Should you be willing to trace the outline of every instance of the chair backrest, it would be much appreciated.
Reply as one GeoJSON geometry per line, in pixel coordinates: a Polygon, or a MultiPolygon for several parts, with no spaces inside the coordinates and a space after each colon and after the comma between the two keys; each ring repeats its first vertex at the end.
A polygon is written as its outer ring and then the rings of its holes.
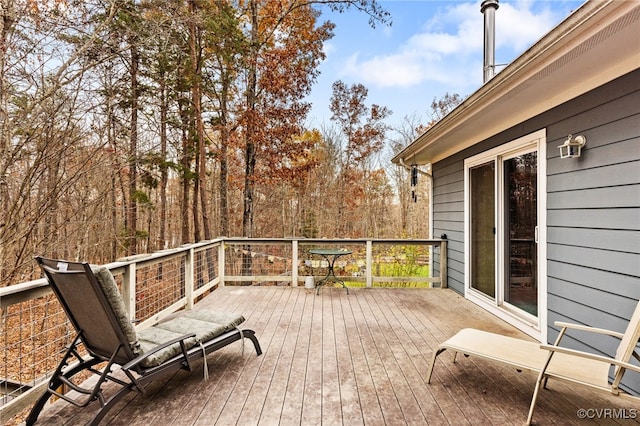
{"type": "MultiPolygon", "coordinates": [[[[640,339],[640,300],[639,300],[622,339],[617,350],[615,358],[620,361],[629,362],[633,354],[640,339]]],[[[615,379],[618,383],[624,370],[618,367],[615,370],[615,379]]]]}
{"type": "Polygon", "coordinates": [[[129,321],[124,304],[110,271],[103,267],[92,268],[89,264],[49,259],[37,257],[37,261],[47,278],[49,283],[74,327],[79,334],[88,352],[109,360],[117,351],[114,361],[118,364],[123,364],[136,357],[135,348],[137,344],[135,330],[129,321]]]}

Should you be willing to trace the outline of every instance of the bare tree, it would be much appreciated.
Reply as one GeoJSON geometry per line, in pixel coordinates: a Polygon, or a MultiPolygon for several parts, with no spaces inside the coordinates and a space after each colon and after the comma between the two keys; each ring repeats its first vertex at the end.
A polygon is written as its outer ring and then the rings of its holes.
{"type": "Polygon", "coordinates": [[[367,106],[368,89],[361,84],[355,84],[349,87],[339,80],[333,83],[333,93],[330,106],[332,113],[331,120],[336,122],[344,142],[342,153],[343,157],[336,194],[338,199],[338,211],[337,220],[340,225],[338,232],[344,235],[351,235],[355,232],[353,217],[364,206],[360,205],[368,196],[359,183],[367,181],[375,170],[371,166],[373,158],[383,149],[385,137],[388,127],[384,121],[392,112],[385,107],[374,104],[367,106]]]}
{"type": "Polygon", "coordinates": [[[4,283],[27,278],[33,252],[75,255],[82,250],[83,238],[76,238],[72,244],[63,242],[71,230],[61,228],[72,225],[77,229],[86,224],[89,215],[71,210],[68,205],[73,205],[76,186],[94,166],[92,161],[99,157],[100,146],[90,142],[89,125],[78,111],[93,107],[88,99],[80,95],[79,88],[84,85],[87,72],[96,64],[87,56],[115,14],[116,6],[108,3],[98,10],[94,4],[87,3],[76,9],[57,14],[57,4],[35,2],[27,5],[20,2],[2,1],[0,13],[2,22],[1,34],[0,147],[0,229],[0,277],[4,283]],[[76,39],[78,43],[71,49],[60,40],[65,37],[76,39]],[[84,25],[81,37],[77,26],[78,22],[84,25]],[[60,52],[67,54],[60,59],[60,52]]]}

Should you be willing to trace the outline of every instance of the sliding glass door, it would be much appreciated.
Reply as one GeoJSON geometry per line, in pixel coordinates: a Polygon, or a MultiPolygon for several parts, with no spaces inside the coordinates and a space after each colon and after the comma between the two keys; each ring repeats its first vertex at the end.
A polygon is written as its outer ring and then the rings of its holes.
{"type": "Polygon", "coordinates": [[[466,175],[467,206],[468,288],[472,296],[497,308],[506,310],[533,323],[537,323],[538,309],[538,246],[537,242],[538,220],[538,157],[537,144],[530,143],[502,150],[497,149],[468,160],[465,167],[466,175]]]}
{"type": "Polygon", "coordinates": [[[504,257],[505,261],[504,282],[504,301],[532,315],[537,316],[538,309],[537,292],[537,243],[536,239],[537,225],[537,152],[531,152],[506,159],[502,161],[504,193],[504,257]]]}
{"type": "Polygon", "coordinates": [[[470,201],[471,237],[471,265],[470,269],[471,275],[471,287],[492,298],[496,296],[495,275],[495,229],[495,164],[491,162],[471,168],[469,172],[471,195],[470,201]]]}

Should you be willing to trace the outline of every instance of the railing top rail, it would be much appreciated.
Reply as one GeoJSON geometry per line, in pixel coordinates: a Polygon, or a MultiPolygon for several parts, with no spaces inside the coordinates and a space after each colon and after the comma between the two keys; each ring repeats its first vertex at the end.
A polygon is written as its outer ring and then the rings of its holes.
{"type": "MultiPolygon", "coordinates": [[[[196,249],[220,243],[223,239],[217,239],[185,245],[175,248],[157,251],[152,253],[136,255],[122,258],[104,265],[109,269],[114,272],[127,267],[132,264],[144,265],[148,263],[152,263],[164,258],[174,256],[178,254],[186,252],[192,249],[196,249]]],[[[22,294],[34,292],[48,286],[47,282],[45,278],[41,278],[35,280],[3,287],[0,287],[0,307],[4,307],[14,303],[14,300],[9,300],[11,296],[20,293],[22,294]]]]}
{"type": "MultiPolygon", "coordinates": [[[[119,259],[105,265],[110,271],[117,272],[133,264],[143,266],[160,260],[187,252],[192,249],[196,250],[221,243],[230,244],[269,244],[280,243],[285,244],[296,240],[299,244],[308,245],[313,244],[317,245],[352,244],[363,244],[370,241],[374,244],[425,244],[439,246],[445,239],[413,239],[373,238],[338,238],[334,239],[293,237],[289,238],[246,238],[238,237],[234,238],[220,237],[215,239],[185,245],[170,249],[162,250],[147,254],[136,255],[119,259]]],[[[0,307],[5,307],[23,300],[33,297],[33,295],[48,291],[48,285],[45,279],[41,278],[27,282],[4,287],[0,287],[0,307]]]]}
{"type": "Polygon", "coordinates": [[[39,279],[0,288],[0,308],[4,308],[13,304],[18,303],[24,299],[25,300],[36,297],[35,295],[48,290],[48,284],[45,278],[41,278],[39,279]]]}
{"type": "Polygon", "coordinates": [[[278,243],[276,242],[287,243],[293,241],[304,244],[347,244],[351,243],[358,244],[365,243],[369,241],[373,243],[394,244],[430,244],[437,245],[446,240],[438,239],[414,239],[380,238],[337,238],[333,239],[321,238],[314,238],[292,237],[290,238],[222,238],[221,241],[232,244],[236,243],[241,244],[248,243],[278,243]]]}
{"type": "Polygon", "coordinates": [[[127,266],[134,263],[139,264],[143,264],[163,258],[168,257],[194,249],[196,250],[201,248],[218,244],[224,240],[223,237],[211,240],[203,241],[197,243],[185,244],[175,248],[159,250],[152,253],[135,255],[121,258],[114,262],[104,265],[111,270],[127,266]]]}

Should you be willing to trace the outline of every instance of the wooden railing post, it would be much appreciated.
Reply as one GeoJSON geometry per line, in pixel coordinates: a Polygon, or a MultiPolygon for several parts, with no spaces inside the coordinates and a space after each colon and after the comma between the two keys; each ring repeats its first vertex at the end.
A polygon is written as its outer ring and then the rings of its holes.
{"type": "Polygon", "coordinates": [[[225,244],[224,240],[220,242],[218,249],[218,260],[219,266],[218,264],[219,278],[219,287],[225,287],[225,244]]]}
{"type": "Polygon", "coordinates": [[[194,301],[194,295],[195,287],[194,289],[195,254],[194,249],[190,248],[186,253],[185,260],[185,294],[186,302],[185,309],[189,310],[193,309],[194,301]]]}
{"type": "Polygon", "coordinates": [[[440,270],[441,288],[448,288],[447,277],[447,240],[442,240],[440,244],[440,270]]]}
{"type": "Polygon", "coordinates": [[[127,265],[123,274],[122,293],[123,300],[129,316],[130,321],[136,320],[136,296],[135,298],[136,290],[136,262],[127,265]]]}
{"type": "Polygon", "coordinates": [[[373,244],[371,240],[367,240],[366,243],[366,282],[365,286],[368,288],[372,287],[373,278],[373,274],[372,270],[373,266],[372,243],[373,244]]]}
{"type": "Polygon", "coordinates": [[[292,280],[292,287],[297,287],[298,285],[298,240],[292,240],[292,264],[291,268],[292,280]]]}

